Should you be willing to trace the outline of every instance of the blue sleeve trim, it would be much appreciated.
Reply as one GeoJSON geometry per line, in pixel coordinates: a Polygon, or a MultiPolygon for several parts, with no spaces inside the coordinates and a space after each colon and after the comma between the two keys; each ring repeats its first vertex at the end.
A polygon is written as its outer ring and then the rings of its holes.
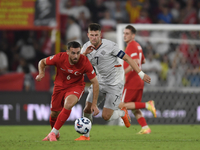
{"type": "Polygon", "coordinates": [[[125,53],[124,51],[120,50],[118,54],[117,55],[118,57],[122,59],[124,57],[125,53]]]}

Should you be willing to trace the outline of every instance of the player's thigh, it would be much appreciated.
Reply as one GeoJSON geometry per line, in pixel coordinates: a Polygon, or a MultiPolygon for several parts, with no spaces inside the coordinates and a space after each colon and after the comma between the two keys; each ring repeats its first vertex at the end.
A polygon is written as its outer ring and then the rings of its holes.
{"type": "Polygon", "coordinates": [[[84,92],[84,87],[82,86],[75,86],[77,87],[72,87],[67,89],[65,93],[65,97],[64,106],[66,109],[70,109],[79,101],[81,97],[84,92]]]}
{"type": "MultiPolygon", "coordinates": [[[[60,111],[61,111],[64,105],[64,99],[65,91],[54,91],[52,95],[51,102],[51,111],[55,112],[60,111]]],[[[54,112],[53,114],[55,114],[54,112]]]]}
{"type": "Polygon", "coordinates": [[[60,111],[51,111],[50,117],[51,116],[53,118],[57,118],[58,114],[59,116],[60,111]]]}
{"type": "Polygon", "coordinates": [[[120,105],[123,89],[123,84],[119,84],[121,83],[118,84],[113,86],[106,86],[105,89],[107,92],[105,98],[105,100],[104,107],[107,108],[114,110],[118,109],[119,103],[120,105]]]}
{"type": "MultiPolygon", "coordinates": [[[[104,88],[100,85],[99,86],[99,90],[100,88],[99,92],[98,101],[97,100],[97,105],[100,105],[102,102],[103,101],[105,100],[105,94],[101,91],[103,90],[100,90],[104,88]]],[[[93,89],[91,85],[88,90],[88,94],[86,99],[86,103],[88,103],[88,102],[92,104],[93,100],[93,89]]],[[[90,106],[89,104],[88,107],[90,106]]]]}
{"type": "Polygon", "coordinates": [[[76,87],[71,87],[66,89],[65,91],[65,95],[64,98],[65,100],[67,96],[68,97],[70,95],[75,95],[78,99],[79,101],[84,92],[84,86],[74,86],[76,87]]]}
{"type": "Polygon", "coordinates": [[[113,110],[117,110],[119,105],[121,101],[121,94],[119,93],[106,93],[104,105],[104,108],[107,108],[113,110]]]}
{"type": "Polygon", "coordinates": [[[136,89],[137,90],[133,89],[124,89],[122,97],[122,101],[125,102],[141,102],[142,101],[143,89],[138,89],[140,90],[136,89]]]}
{"type": "Polygon", "coordinates": [[[70,95],[69,95],[65,98],[64,107],[66,109],[71,110],[74,105],[78,102],[78,97],[76,95],[72,94],[70,95]]]}

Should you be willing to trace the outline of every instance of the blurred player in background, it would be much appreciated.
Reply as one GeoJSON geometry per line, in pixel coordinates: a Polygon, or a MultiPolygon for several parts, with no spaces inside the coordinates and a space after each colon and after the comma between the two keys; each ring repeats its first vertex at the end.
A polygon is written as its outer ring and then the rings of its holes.
{"type": "MultiPolygon", "coordinates": [[[[123,93],[122,102],[126,103],[128,104],[124,105],[128,109],[132,109],[132,112],[135,116],[138,122],[142,128],[140,132],[137,133],[140,134],[147,134],[151,133],[151,130],[147,124],[145,118],[144,118],[140,109],[145,108],[149,109],[148,108],[148,104],[153,105],[154,107],[154,102],[150,101],[146,103],[142,103],[142,97],[144,85],[144,82],[140,77],[136,71],[134,71],[128,63],[124,61],[125,80],[125,83],[123,93]],[[131,104],[126,102],[135,102],[130,105],[131,104]]],[[[129,55],[138,65],[141,70],[141,65],[145,63],[145,58],[143,54],[142,47],[134,40],[135,38],[136,30],[133,26],[129,25],[125,27],[124,32],[124,42],[126,42],[127,46],[125,51],[127,55],[129,55]]],[[[156,117],[155,110],[153,110],[154,116],[155,117],[156,117]]]]}
{"type": "Polygon", "coordinates": [[[66,52],[61,52],[57,54],[43,59],[39,62],[38,66],[39,74],[36,76],[36,80],[39,81],[45,76],[45,67],[48,65],[53,65],[57,67],[57,72],[54,84],[54,88],[51,101],[51,109],[50,122],[52,129],[48,136],[43,139],[43,141],[56,141],[60,136],[59,130],[63,125],[70,115],[72,107],[78,102],[82,95],[84,91],[85,86],[84,77],[85,72],[92,83],[94,93],[92,98],[93,102],[90,107],[92,112],[94,116],[98,114],[99,110],[97,106],[97,102],[99,91],[99,84],[94,70],[90,62],[87,57],[81,54],[81,45],[77,42],[73,41],[68,43],[66,52]]]}
{"type": "MultiPolygon", "coordinates": [[[[117,119],[121,117],[123,120],[126,127],[130,127],[130,118],[126,109],[126,108],[119,109],[118,107],[120,103],[124,85],[124,71],[122,66],[117,59],[120,58],[127,62],[139,75],[145,82],[150,83],[151,80],[149,76],[145,74],[141,71],[136,63],[123,51],[118,48],[117,44],[111,41],[105,39],[101,39],[101,28],[99,24],[93,23],[88,26],[88,35],[89,41],[84,44],[81,51],[85,55],[86,55],[92,64],[96,71],[99,83],[99,90],[100,88],[98,104],[105,100],[103,109],[102,116],[104,120],[109,121],[117,119]]],[[[93,100],[93,96],[94,92],[91,85],[89,89],[89,93],[86,100],[86,104],[84,110],[84,117],[89,118],[92,122],[92,115],[91,108],[93,100]]],[[[74,140],[90,140],[89,133],[85,134],[74,140]]]]}

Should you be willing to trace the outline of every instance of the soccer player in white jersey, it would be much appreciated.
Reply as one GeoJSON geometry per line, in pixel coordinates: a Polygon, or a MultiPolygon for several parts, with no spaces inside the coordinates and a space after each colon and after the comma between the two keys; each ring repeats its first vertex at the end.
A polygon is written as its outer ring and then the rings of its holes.
{"type": "MultiPolygon", "coordinates": [[[[118,48],[117,44],[109,40],[101,39],[101,29],[100,25],[95,23],[91,23],[88,28],[88,35],[89,41],[84,44],[81,51],[82,54],[86,55],[96,71],[99,84],[99,93],[98,104],[105,100],[103,109],[102,116],[104,120],[109,121],[117,119],[121,117],[123,120],[126,127],[130,127],[130,118],[127,111],[126,107],[120,108],[118,107],[120,103],[124,85],[124,71],[122,66],[117,59],[120,58],[127,62],[138,74],[145,82],[150,83],[151,79],[150,77],[141,71],[136,62],[131,59],[126,53],[118,48]]],[[[92,104],[92,98],[93,94],[92,87],[89,88],[89,93],[87,97],[85,106],[84,111],[84,117],[88,118],[93,121],[91,108],[92,104]]],[[[83,135],[76,139],[76,141],[81,140],[90,140],[89,132],[88,134],[83,135]]]]}

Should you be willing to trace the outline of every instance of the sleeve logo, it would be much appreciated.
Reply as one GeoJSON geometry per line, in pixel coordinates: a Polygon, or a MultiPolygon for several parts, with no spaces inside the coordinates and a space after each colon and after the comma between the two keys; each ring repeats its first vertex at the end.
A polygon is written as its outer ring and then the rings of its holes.
{"type": "Polygon", "coordinates": [[[53,59],[54,55],[52,56],[50,56],[50,60],[53,59]]]}
{"type": "Polygon", "coordinates": [[[141,46],[138,46],[138,50],[142,50],[141,46]]]}

